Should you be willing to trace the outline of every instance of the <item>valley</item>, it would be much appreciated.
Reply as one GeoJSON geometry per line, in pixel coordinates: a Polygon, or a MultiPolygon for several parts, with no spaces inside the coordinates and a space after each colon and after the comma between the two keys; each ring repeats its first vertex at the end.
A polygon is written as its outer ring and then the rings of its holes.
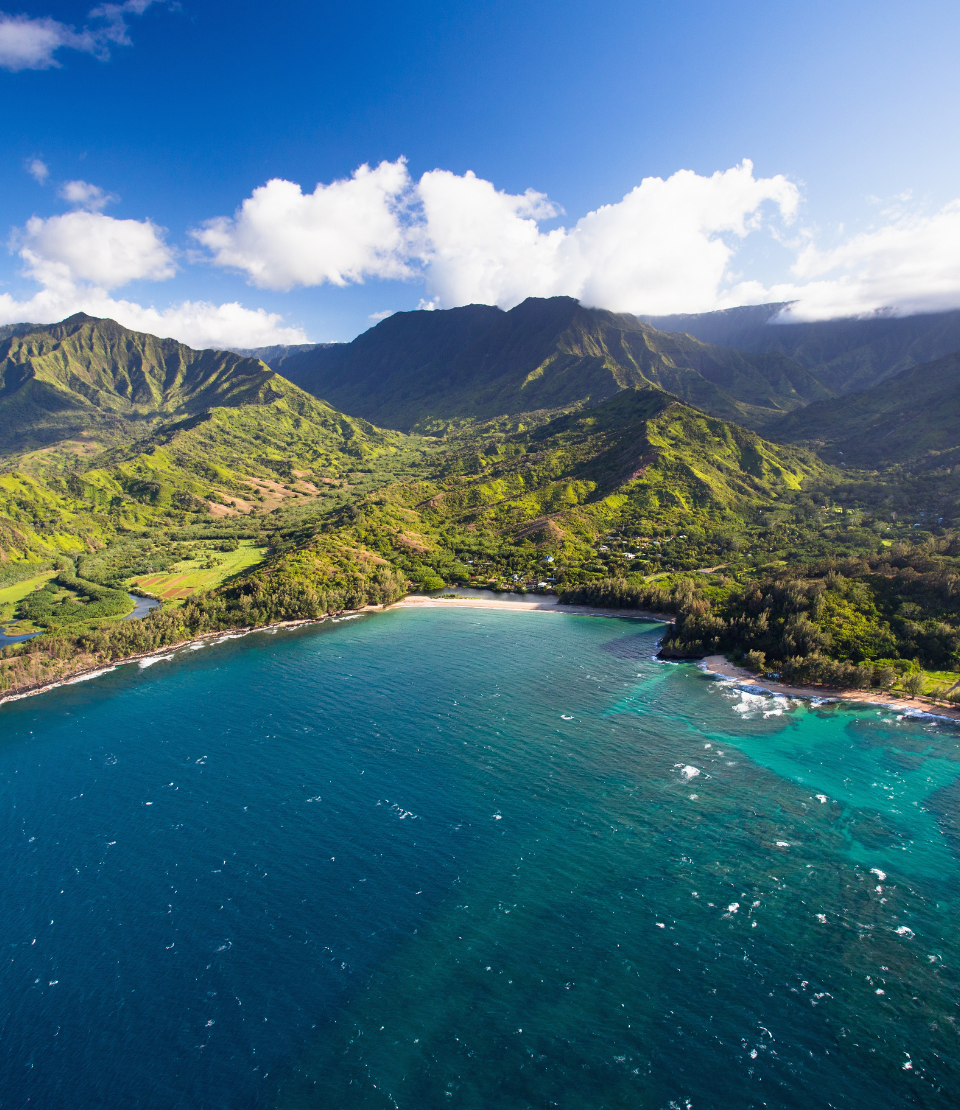
{"type": "Polygon", "coordinates": [[[761,669],[786,668],[835,684],[897,685],[921,673],[921,689],[934,693],[960,662],[960,566],[955,536],[960,517],[955,354],[925,364],[901,365],[951,339],[952,318],[902,321],[872,340],[870,326],[849,327],[863,389],[838,389],[837,327],[792,346],[759,317],[689,321],[693,330],[762,347],[773,340],[746,334],[768,326],[783,350],[740,351],[562,298],[526,301],[509,312],[484,306],[394,315],[349,344],[306,346],[255,353],[201,352],[80,314],[56,325],[7,328],[0,343],[0,614],[9,627],[43,631],[36,639],[2,649],[0,687],[19,691],[88,661],[107,661],[214,630],[304,619],[458,584],[513,591],[546,590],[594,604],[635,605],[678,614],[667,648],[680,658],[722,650],[761,669]],[[125,621],[128,588],[159,598],[162,607],[142,620],[125,621]],[[788,631],[804,621],[816,630],[801,636],[788,631]],[[831,355],[826,371],[811,353],[831,355]]]}

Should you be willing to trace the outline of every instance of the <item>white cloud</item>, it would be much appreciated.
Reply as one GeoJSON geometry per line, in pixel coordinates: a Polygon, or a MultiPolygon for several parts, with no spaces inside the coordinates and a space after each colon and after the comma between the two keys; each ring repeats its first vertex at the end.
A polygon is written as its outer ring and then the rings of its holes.
{"type": "Polygon", "coordinates": [[[683,170],[666,179],[647,178],[618,203],[604,206],[579,220],[573,228],[540,232],[536,222],[557,215],[557,209],[540,193],[510,196],[468,173],[463,178],[441,170],[425,174],[418,185],[426,223],[424,256],[427,286],[444,304],[493,303],[509,309],[527,296],[569,295],[615,311],[658,313],[714,309],[738,240],[760,227],[762,206],[770,201],[787,221],[794,217],[799,199],[798,188],[782,176],[754,179],[752,163],[744,161],[743,165],[705,177],[683,170]]]}
{"type": "Polygon", "coordinates": [[[74,180],[65,183],[59,190],[59,196],[75,206],[90,211],[101,211],[107,204],[116,202],[119,198],[114,194],[106,194],[101,187],[79,180],[74,180]]]}
{"type": "Polygon", "coordinates": [[[88,18],[105,25],[85,28],[78,32],[73,27],[49,17],[31,18],[25,15],[10,15],[0,11],[0,67],[12,71],[49,69],[61,65],[54,54],[61,49],[70,49],[91,54],[102,60],[109,59],[109,45],[130,45],[126,17],[143,13],[155,0],[129,0],[121,4],[104,4],[90,11],[88,18]]]}
{"type": "Polygon", "coordinates": [[[537,220],[554,218],[560,212],[544,195],[530,190],[521,195],[509,195],[468,171],[463,177],[440,169],[423,174],[418,189],[424,220],[421,248],[429,291],[436,293],[444,306],[483,303],[511,307],[528,296],[551,296],[563,290],[561,251],[566,234],[562,228],[545,234],[539,231],[537,220]]]}
{"type": "Polygon", "coordinates": [[[219,217],[191,234],[213,253],[214,264],[244,271],[255,286],[280,289],[329,283],[340,286],[370,278],[405,278],[413,275],[408,263],[407,233],[400,219],[410,181],[403,158],[392,163],[383,161],[374,169],[362,164],[349,179],[317,186],[312,194],[303,194],[298,184],[280,179],[270,180],[243,202],[233,218],[219,217]]]}
{"type": "Polygon", "coordinates": [[[106,26],[92,32],[104,42],[110,42],[120,45],[131,45],[126,18],[130,15],[142,15],[156,0],[125,0],[124,4],[106,3],[93,8],[88,15],[90,19],[105,22],[106,26]]]}
{"type": "Polygon", "coordinates": [[[280,315],[259,309],[249,309],[236,302],[217,305],[206,302],[187,301],[162,309],[113,298],[107,290],[93,286],[60,282],[46,287],[29,299],[20,301],[7,294],[0,294],[0,323],[30,322],[39,323],[56,322],[79,311],[95,316],[113,319],[127,327],[164,337],[169,336],[196,348],[252,347],[309,341],[302,329],[285,326],[280,315]]]}
{"type": "MultiPolygon", "coordinates": [[[[512,307],[528,296],[572,295],[591,305],[639,313],[693,312],[773,300],[793,301],[790,319],[815,319],[889,311],[907,313],[960,307],[960,199],[929,216],[909,212],[909,196],[874,214],[880,225],[825,249],[806,228],[787,244],[777,228],[794,220],[800,200],[798,188],[782,176],[755,178],[750,161],[708,177],[682,170],[666,179],[648,177],[617,203],[600,207],[567,227],[540,228],[562,211],[542,193],[509,194],[469,172],[461,176],[437,169],[412,182],[403,159],[359,168],[352,176],[306,193],[295,183],[273,178],[244,201],[232,218],[221,217],[192,232],[214,264],[242,271],[255,286],[280,289],[329,283],[341,286],[371,278],[421,280],[427,287],[418,307],[427,310],[476,302],[512,307]],[[790,281],[769,285],[733,276],[732,267],[743,238],[763,227],[769,227],[796,256],[790,281]]],[[[79,208],[63,215],[29,220],[13,237],[28,274],[43,286],[29,301],[0,297],[2,319],[50,321],[80,309],[199,345],[250,346],[307,341],[302,331],[285,326],[280,316],[234,304],[187,302],[160,310],[113,298],[109,291],[134,280],[166,280],[176,272],[174,251],[151,220],[113,219],[100,211],[111,198],[100,187],[74,180],[63,185],[60,194],[79,208]]]]}
{"type": "Polygon", "coordinates": [[[811,320],[847,316],[862,316],[885,310],[904,315],[922,312],[935,312],[960,307],[960,200],[953,201],[932,215],[897,214],[889,224],[855,235],[834,248],[820,251],[811,241],[802,247],[792,270],[799,281],[774,285],[769,290],[757,289],[753,295],[764,300],[790,300],[795,302],[782,318],[786,320],[811,320]]]}
{"type": "Polygon", "coordinates": [[[373,321],[378,322],[395,314],[396,310],[383,310],[381,311],[369,314],[368,318],[373,321]]]}
{"type": "Polygon", "coordinates": [[[87,30],[77,33],[73,28],[48,17],[31,19],[25,15],[9,15],[0,12],[0,67],[16,72],[27,69],[37,70],[60,66],[53,54],[62,47],[89,53],[97,53],[98,45],[93,35],[87,30]]]}
{"type": "MultiPolygon", "coordinates": [[[[244,307],[236,302],[218,305],[203,301],[187,301],[162,309],[112,297],[110,291],[134,280],[164,281],[175,274],[174,254],[163,238],[163,231],[149,220],[114,219],[96,211],[77,211],[44,219],[35,216],[15,234],[11,245],[25,262],[24,272],[43,287],[34,295],[21,301],[8,294],[0,294],[0,323],[29,322],[52,323],[79,311],[116,320],[127,327],[163,336],[171,336],[194,347],[245,347],[308,342],[303,329],[286,326],[279,314],[244,307]]],[[[73,202],[97,208],[110,199],[100,188],[78,180],[66,184],[60,194],[73,202]]]]}
{"type": "Polygon", "coordinates": [[[430,305],[450,307],[475,302],[511,307],[529,296],[569,295],[616,310],[654,313],[715,308],[739,240],[761,225],[765,205],[772,205],[783,219],[792,220],[800,197],[797,188],[782,176],[756,179],[750,162],[706,178],[684,170],[667,179],[647,178],[620,202],[590,213],[571,227],[542,231],[538,224],[563,212],[542,193],[508,194],[470,171],[461,176],[439,169],[425,173],[416,185],[409,179],[403,159],[372,169],[364,165],[351,177],[304,195],[296,183],[275,179],[254,191],[232,218],[219,217],[191,234],[211,251],[214,264],[241,270],[258,286],[289,290],[293,285],[345,284],[370,278],[425,278],[430,305]]]}
{"type": "Polygon", "coordinates": [[[27,171],[39,184],[44,185],[49,175],[49,168],[41,159],[37,158],[27,160],[25,167],[27,171]]]}
{"type": "Polygon", "coordinates": [[[121,286],[132,280],[162,280],[172,277],[175,271],[172,251],[163,240],[161,229],[148,220],[116,219],[97,212],[76,211],[46,219],[32,217],[17,238],[27,273],[45,286],[71,282],[90,282],[107,289],[121,286]]]}

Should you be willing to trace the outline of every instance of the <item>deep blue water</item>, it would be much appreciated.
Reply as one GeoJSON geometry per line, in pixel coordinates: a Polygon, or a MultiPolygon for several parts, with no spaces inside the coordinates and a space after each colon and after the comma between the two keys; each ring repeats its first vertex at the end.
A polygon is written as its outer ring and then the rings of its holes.
{"type": "Polygon", "coordinates": [[[741,692],[690,667],[654,663],[655,625],[536,612],[399,610],[303,630],[235,639],[0,707],[0,764],[5,850],[0,860],[0,1108],[16,1108],[367,1108],[503,1110],[526,1108],[945,1108],[957,1105],[960,741],[952,728],[862,707],[803,706],[741,692]]]}

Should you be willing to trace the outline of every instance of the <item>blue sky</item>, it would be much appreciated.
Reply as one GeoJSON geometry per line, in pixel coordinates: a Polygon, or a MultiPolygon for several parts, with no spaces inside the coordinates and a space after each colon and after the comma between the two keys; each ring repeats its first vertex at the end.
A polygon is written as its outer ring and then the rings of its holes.
{"type": "MultiPolygon", "coordinates": [[[[954,3],[620,3],[327,4],[133,0],[104,7],[29,0],[0,21],[0,73],[7,155],[0,166],[2,216],[11,248],[0,260],[1,318],[83,305],[153,307],[171,331],[192,342],[242,342],[275,338],[350,339],[382,312],[477,299],[509,306],[524,295],[569,292],[589,302],[637,312],[698,310],[769,299],[796,300],[808,318],[891,308],[916,312],[960,305],[959,7],[954,3]],[[261,195],[257,210],[197,238],[209,220],[227,217],[272,178],[297,184],[304,195],[382,161],[396,167],[372,182],[310,204],[279,188],[261,195]],[[176,308],[185,301],[266,310],[260,318],[176,308]],[[650,177],[667,183],[578,226],[586,214],[618,203],[650,177]],[[116,243],[97,266],[84,262],[112,236],[116,243]],[[82,180],[104,195],[74,188],[68,200],[63,186],[82,180]],[[748,160],[753,170],[714,180],[748,160]]],[[[125,322],[151,324],[132,307],[125,322]]]]}

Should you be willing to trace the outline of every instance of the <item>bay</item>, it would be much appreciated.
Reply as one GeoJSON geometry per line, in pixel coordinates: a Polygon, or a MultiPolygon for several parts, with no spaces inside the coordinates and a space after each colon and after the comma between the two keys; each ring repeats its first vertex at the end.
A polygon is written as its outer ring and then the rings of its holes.
{"type": "Polygon", "coordinates": [[[1,1107],[298,1108],[574,1107],[949,1107],[956,1101],[960,746],[954,727],[870,707],[802,704],[744,692],[697,670],[653,660],[660,627],[634,621],[467,609],[394,610],[294,632],[261,633],[175,654],[148,667],[131,666],[0,709],[0,763],[5,849],[0,865],[1,1107]]]}

